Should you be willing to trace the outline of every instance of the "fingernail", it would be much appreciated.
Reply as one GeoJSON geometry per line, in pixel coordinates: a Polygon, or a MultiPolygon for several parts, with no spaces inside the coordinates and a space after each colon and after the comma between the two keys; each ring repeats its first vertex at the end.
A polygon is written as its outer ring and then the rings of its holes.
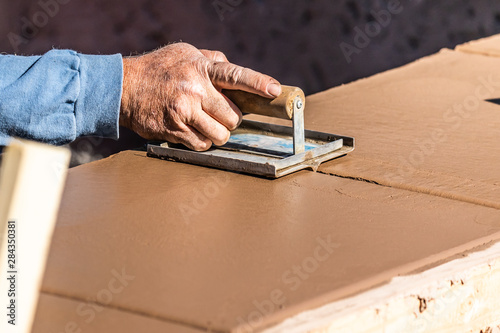
{"type": "Polygon", "coordinates": [[[275,83],[272,83],[268,85],[267,90],[268,94],[273,95],[271,96],[278,97],[281,93],[281,86],[275,83]]]}

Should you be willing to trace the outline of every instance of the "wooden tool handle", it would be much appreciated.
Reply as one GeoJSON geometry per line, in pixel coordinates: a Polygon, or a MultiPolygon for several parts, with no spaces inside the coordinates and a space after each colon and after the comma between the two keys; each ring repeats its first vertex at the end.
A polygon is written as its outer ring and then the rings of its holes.
{"type": "Polygon", "coordinates": [[[227,96],[230,100],[234,102],[243,113],[250,113],[291,120],[293,117],[293,104],[296,97],[299,96],[302,100],[303,105],[305,105],[305,96],[303,92],[300,88],[296,87],[282,85],[282,93],[274,99],[270,99],[254,94],[238,90],[222,90],[222,93],[227,96]]]}

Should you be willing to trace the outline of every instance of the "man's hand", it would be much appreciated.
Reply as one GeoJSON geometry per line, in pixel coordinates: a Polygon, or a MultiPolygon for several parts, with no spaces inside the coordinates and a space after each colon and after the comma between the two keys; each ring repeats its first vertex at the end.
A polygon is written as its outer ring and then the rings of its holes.
{"type": "Polygon", "coordinates": [[[277,97],[281,92],[281,85],[269,76],[229,63],[223,53],[215,51],[199,50],[187,43],[176,43],[142,56],[123,58],[124,78],[120,117],[120,125],[127,127],[147,139],[181,143],[194,150],[203,151],[209,149],[212,144],[223,145],[229,139],[230,131],[236,128],[241,121],[242,115],[237,106],[221,93],[221,89],[238,89],[258,94],[270,98],[277,97]]]}

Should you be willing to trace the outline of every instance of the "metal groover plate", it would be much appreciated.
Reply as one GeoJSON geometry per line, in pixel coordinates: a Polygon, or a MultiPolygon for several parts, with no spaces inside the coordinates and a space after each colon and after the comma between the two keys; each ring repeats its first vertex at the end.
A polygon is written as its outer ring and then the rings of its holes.
{"type": "Polygon", "coordinates": [[[231,137],[226,145],[219,147],[215,146],[204,152],[196,152],[188,149],[181,145],[166,142],[161,144],[149,144],[147,156],[169,160],[188,163],[232,171],[263,176],[271,178],[276,178],[307,168],[314,170],[323,162],[346,154],[354,150],[354,138],[350,137],[305,130],[305,152],[293,155],[293,128],[289,127],[248,120],[243,120],[240,126],[231,133],[231,137]]]}

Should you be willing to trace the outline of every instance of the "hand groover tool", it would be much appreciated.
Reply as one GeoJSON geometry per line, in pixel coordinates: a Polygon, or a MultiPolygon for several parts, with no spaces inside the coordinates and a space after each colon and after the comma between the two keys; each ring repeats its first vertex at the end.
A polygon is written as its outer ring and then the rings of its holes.
{"type": "Polygon", "coordinates": [[[282,126],[244,119],[238,128],[231,132],[230,138],[224,146],[213,146],[208,151],[200,152],[193,151],[179,144],[165,143],[147,145],[148,156],[169,160],[182,162],[268,177],[277,178],[305,168],[316,170],[320,163],[346,154],[354,150],[354,139],[350,137],[305,130],[304,125],[305,96],[300,88],[288,86],[282,86],[282,94],[274,99],[269,99],[253,94],[237,90],[223,90],[222,92],[238,106],[243,113],[249,113],[285,119],[293,120],[293,127],[282,126]]]}

